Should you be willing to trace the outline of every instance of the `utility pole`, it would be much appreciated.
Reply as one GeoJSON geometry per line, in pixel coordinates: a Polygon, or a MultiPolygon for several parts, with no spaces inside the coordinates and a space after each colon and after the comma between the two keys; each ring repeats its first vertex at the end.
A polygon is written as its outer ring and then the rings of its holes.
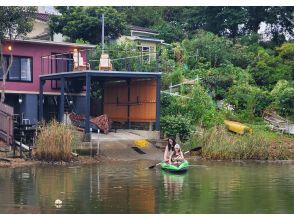
{"type": "Polygon", "coordinates": [[[102,53],[104,53],[104,12],[102,15],[102,34],[101,38],[102,44],[102,53]]]}

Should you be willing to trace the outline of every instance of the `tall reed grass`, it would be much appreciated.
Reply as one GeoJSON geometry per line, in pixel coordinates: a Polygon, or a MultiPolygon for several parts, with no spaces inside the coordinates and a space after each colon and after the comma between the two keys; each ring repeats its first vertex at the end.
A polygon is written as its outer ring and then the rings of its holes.
{"type": "Polygon", "coordinates": [[[54,120],[41,126],[41,130],[36,139],[36,152],[35,156],[40,160],[53,161],[70,161],[71,157],[72,148],[77,142],[77,138],[72,127],[63,124],[54,120]]]}
{"type": "Polygon", "coordinates": [[[240,135],[229,132],[227,130],[224,126],[218,126],[212,128],[208,130],[203,130],[203,132],[192,135],[190,142],[185,145],[194,146],[202,146],[202,150],[201,155],[204,159],[221,160],[243,160],[241,159],[250,160],[283,160],[294,159],[293,151],[291,153],[291,147],[283,140],[288,138],[287,137],[279,136],[273,136],[267,135],[262,132],[253,132],[253,134],[246,134],[242,136],[240,135]]]}

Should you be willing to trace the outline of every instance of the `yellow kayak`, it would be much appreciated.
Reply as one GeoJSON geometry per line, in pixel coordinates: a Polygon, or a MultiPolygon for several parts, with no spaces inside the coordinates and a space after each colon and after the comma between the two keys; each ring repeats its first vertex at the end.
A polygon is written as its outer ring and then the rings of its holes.
{"type": "Polygon", "coordinates": [[[243,134],[247,132],[252,133],[252,129],[249,127],[241,123],[233,121],[225,120],[224,121],[224,122],[226,126],[228,129],[229,130],[236,133],[240,134],[244,135],[243,134]]]}

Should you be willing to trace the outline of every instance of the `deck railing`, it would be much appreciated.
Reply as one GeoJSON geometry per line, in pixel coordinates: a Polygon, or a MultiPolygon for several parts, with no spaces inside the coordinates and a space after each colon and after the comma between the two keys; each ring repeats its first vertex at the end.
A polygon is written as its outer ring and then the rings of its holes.
{"type": "Polygon", "coordinates": [[[13,140],[13,119],[14,109],[10,106],[0,103],[0,138],[4,140],[8,144],[12,144],[13,140]]]}
{"type": "Polygon", "coordinates": [[[105,71],[110,70],[117,71],[140,72],[160,72],[160,67],[159,56],[157,52],[152,52],[150,51],[146,52],[134,50],[119,51],[115,50],[104,50],[104,51],[96,49],[83,49],[79,50],[75,49],[75,50],[67,52],[67,53],[53,54],[41,57],[41,74],[44,75],[56,73],[77,71],[92,70],[101,70],[105,71]],[[108,55],[106,56],[101,56],[101,54],[108,55]]]}

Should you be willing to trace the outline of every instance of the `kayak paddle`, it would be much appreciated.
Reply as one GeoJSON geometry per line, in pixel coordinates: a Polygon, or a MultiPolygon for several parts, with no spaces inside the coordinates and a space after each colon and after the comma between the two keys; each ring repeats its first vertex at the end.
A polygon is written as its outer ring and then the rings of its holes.
{"type": "MultiPolygon", "coordinates": [[[[188,151],[184,152],[184,154],[186,154],[192,151],[198,151],[202,149],[202,147],[197,147],[193,148],[188,151]]],[[[154,165],[150,166],[149,165],[149,169],[152,169],[157,166],[161,163],[163,162],[160,162],[154,165]]]]}

